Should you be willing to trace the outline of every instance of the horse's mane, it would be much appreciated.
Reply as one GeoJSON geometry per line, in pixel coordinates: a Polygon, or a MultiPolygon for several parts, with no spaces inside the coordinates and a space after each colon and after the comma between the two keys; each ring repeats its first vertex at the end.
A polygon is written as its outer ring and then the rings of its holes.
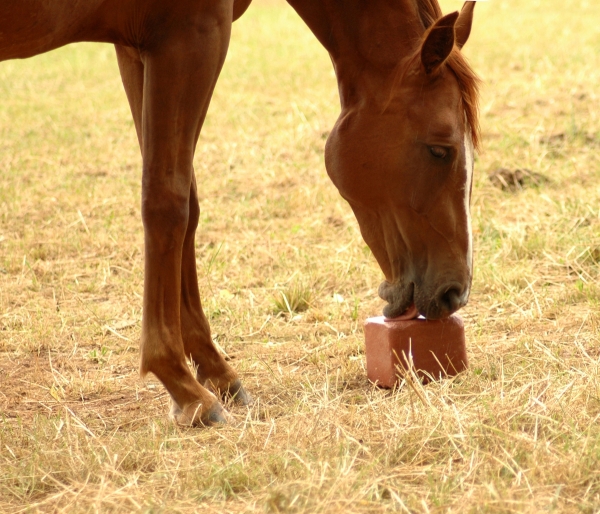
{"type": "MultiPolygon", "coordinates": [[[[480,140],[479,111],[478,107],[479,99],[479,90],[480,80],[460,51],[455,46],[446,63],[451,70],[452,70],[458,81],[462,96],[463,107],[465,112],[466,121],[470,129],[472,141],[475,148],[479,148],[480,140]]],[[[443,14],[437,0],[416,0],[418,11],[425,29],[428,29],[436,20],[440,18],[443,14]]]]}
{"type": "Polygon", "coordinates": [[[423,24],[426,29],[430,27],[436,20],[443,16],[443,14],[437,0],[416,0],[417,5],[419,14],[421,18],[423,24]]]}

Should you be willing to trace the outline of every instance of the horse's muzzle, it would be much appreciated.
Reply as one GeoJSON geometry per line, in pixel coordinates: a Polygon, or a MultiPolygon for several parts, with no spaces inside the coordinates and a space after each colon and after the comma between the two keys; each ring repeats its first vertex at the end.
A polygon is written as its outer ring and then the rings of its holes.
{"type": "Polygon", "coordinates": [[[405,284],[383,281],[379,287],[378,293],[381,298],[388,303],[383,310],[384,317],[395,318],[405,314],[414,304],[420,314],[426,318],[432,320],[446,318],[467,304],[470,289],[457,282],[449,282],[441,286],[432,294],[422,288],[416,287],[414,283],[405,284]]]}

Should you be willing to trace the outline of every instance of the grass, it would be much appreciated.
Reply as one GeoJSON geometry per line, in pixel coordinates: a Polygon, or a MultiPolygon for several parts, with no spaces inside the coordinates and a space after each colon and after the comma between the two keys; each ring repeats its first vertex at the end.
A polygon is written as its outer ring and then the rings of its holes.
{"type": "MultiPolygon", "coordinates": [[[[300,283],[294,283],[280,290],[276,291],[274,298],[274,314],[284,314],[295,315],[293,314],[306,311],[310,306],[310,302],[312,295],[312,289],[310,286],[300,283]]],[[[341,295],[337,294],[336,299],[341,297],[341,295]]],[[[343,301],[343,297],[342,300],[337,301],[343,301]]]]}
{"type": "MultiPolygon", "coordinates": [[[[233,362],[258,402],[249,410],[231,406],[234,422],[220,429],[188,430],[167,423],[168,398],[156,380],[140,381],[137,372],[141,310],[143,243],[139,206],[141,161],[112,49],[105,45],[75,45],[29,60],[0,63],[0,493],[0,511],[25,512],[441,512],[600,512],[600,285],[600,34],[596,26],[600,8],[593,2],[488,2],[477,5],[475,27],[465,51],[485,82],[482,94],[483,152],[478,156],[472,206],[477,264],[471,301],[464,311],[471,370],[447,382],[381,391],[366,381],[362,320],[382,310],[376,291],[382,275],[359,234],[354,217],[324,173],[323,145],[338,113],[336,85],[327,55],[288,5],[258,0],[235,26],[230,52],[198,148],[196,163],[202,212],[197,244],[201,291],[216,341],[233,362]],[[487,177],[498,168],[527,169],[545,176],[549,181],[514,193],[498,190],[487,177]],[[306,310],[291,307],[290,296],[305,302],[306,310]]],[[[460,2],[445,0],[445,12],[460,7],[460,2]]]]}

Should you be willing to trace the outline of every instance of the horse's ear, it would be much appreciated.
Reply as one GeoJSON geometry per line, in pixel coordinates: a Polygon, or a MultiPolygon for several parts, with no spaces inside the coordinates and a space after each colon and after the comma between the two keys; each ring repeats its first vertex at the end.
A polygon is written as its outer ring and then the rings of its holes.
{"type": "Polygon", "coordinates": [[[424,42],[421,48],[421,61],[427,74],[431,74],[443,64],[450,54],[453,48],[455,41],[455,24],[459,16],[459,12],[454,12],[443,17],[436,21],[434,25],[429,29],[424,42]]]}
{"type": "Polygon", "coordinates": [[[474,10],[476,2],[472,0],[465,2],[455,25],[455,31],[456,43],[459,48],[462,48],[468,39],[471,31],[474,10]]]}

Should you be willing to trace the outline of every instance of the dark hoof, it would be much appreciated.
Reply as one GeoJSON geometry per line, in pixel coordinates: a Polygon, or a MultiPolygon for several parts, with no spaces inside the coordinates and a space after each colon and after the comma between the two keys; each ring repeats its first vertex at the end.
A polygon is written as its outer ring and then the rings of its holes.
{"type": "Polygon", "coordinates": [[[210,426],[220,424],[227,424],[230,419],[230,415],[219,403],[215,403],[203,417],[201,421],[203,425],[210,426]]]}
{"type": "Polygon", "coordinates": [[[224,398],[229,398],[239,405],[246,406],[252,405],[254,401],[252,397],[245,389],[242,385],[241,380],[237,379],[230,385],[228,389],[223,395],[224,398]]]}
{"type": "Polygon", "coordinates": [[[229,414],[217,400],[206,412],[202,413],[200,407],[189,404],[186,408],[182,409],[173,401],[170,414],[170,418],[176,423],[181,426],[192,427],[205,426],[209,426],[228,423],[231,418],[229,414]]]}

